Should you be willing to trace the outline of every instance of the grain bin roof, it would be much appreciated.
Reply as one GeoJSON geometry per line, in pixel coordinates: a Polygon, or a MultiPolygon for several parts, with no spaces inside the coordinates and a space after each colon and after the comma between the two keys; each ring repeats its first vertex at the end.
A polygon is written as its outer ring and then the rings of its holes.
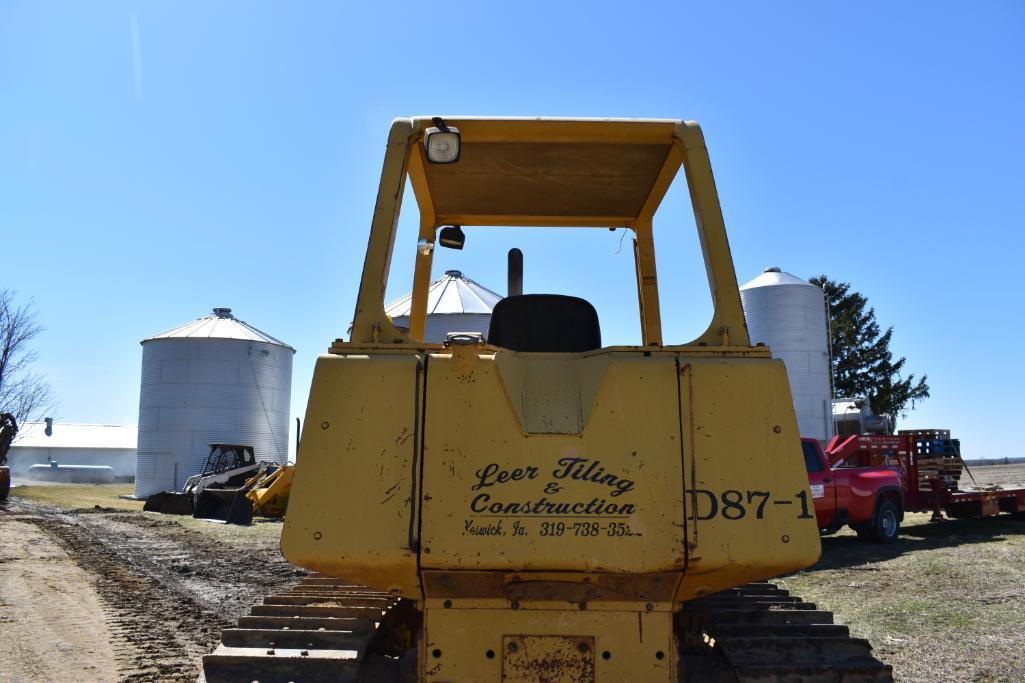
{"type": "MultiPolygon", "coordinates": [[[[466,277],[458,270],[448,270],[444,276],[432,282],[428,290],[427,315],[450,314],[490,314],[495,305],[503,297],[466,277]]],[[[408,294],[385,307],[387,315],[393,318],[410,316],[412,294],[408,294]]]]}
{"type": "Polygon", "coordinates": [[[136,427],[123,425],[83,424],[55,422],[52,424],[51,435],[46,436],[46,422],[31,422],[22,424],[18,434],[12,443],[12,447],[39,448],[77,448],[100,449],[136,449],[138,432],[136,427]]]}
{"type": "Polygon", "coordinates": [[[740,287],[740,289],[744,290],[761,287],[783,285],[800,285],[818,287],[809,282],[786,272],[782,271],[777,267],[766,268],[760,275],[740,287]]]}
{"type": "Polygon", "coordinates": [[[292,347],[277,339],[234,317],[230,308],[214,308],[212,314],[198,319],[145,339],[141,343],[162,339],[222,339],[243,340],[267,343],[284,347],[295,351],[292,347]]]}

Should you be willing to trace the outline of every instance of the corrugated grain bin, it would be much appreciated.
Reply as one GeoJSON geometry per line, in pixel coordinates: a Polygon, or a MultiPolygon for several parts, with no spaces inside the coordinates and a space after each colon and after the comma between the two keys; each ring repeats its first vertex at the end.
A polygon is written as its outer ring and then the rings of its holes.
{"type": "Polygon", "coordinates": [[[143,498],[159,491],[180,489],[188,476],[200,472],[212,442],[253,445],[257,460],[284,463],[288,455],[290,398],[294,348],[234,317],[229,308],[214,308],[212,314],[142,341],[143,351],[135,496],[143,498]]]}
{"type": "MultiPolygon", "coordinates": [[[[466,277],[459,270],[449,270],[440,278],[430,284],[427,295],[427,313],[424,342],[443,343],[449,332],[477,332],[486,336],[494,306],[503,297],[466,277]]],[[[385,307],[386,312],[397,326],[408,328],[412,295],[408,294],[385,307]]]]}
{"type": "Polygon", "coordinates": [[[833,435],[832,419],[829,345],[824,294],[819,287],[777,268],[768,268],[759,276],[741,287],[740,293],[752,343],[766,343],[774,356],[783,360],[788,374],[801,436],[825,441],[833,435]]]}

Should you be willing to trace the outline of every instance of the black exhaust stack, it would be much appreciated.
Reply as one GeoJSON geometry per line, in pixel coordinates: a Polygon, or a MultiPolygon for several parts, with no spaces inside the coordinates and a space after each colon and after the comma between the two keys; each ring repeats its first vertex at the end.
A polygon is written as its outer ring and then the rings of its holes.
{"type": "Polygon", "coordinates": [[[523,255],[521,250],[517,248],[509,249],[508,256],[508,277],[507,296],[519,296],[523,294],[523,255]]]}

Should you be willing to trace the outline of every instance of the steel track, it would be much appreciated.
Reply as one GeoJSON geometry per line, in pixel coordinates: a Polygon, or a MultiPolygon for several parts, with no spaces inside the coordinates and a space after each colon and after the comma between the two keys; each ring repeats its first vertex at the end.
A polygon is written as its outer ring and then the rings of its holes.
{"type": "Polygon", "coordinates": [[[875,658],[868,640],[851,637],[847,626],[835,624],[832,613],[819,609],[771,583],[754,583],[685,603],[683,611],[678,615],[677,629],[681,650],[681,681],[721,681],[795,683],[860,683],[893,682],[892,668],[875,658]]]}
{"type": "Polygon", "coordinates": [[[262,604],[253,607],[250,615],[241,617],[236,627],[223,630],[221,643],[214,652],[203,657],[202,673],[198,681],[209,683],[274,683],[374,681],[393,683],[400,674],[399,658],[382,655],[387,645],[379,642],[378,626],[388,613],[395,612],[400,601],[390,595],[340,579],[312,575],[285,592],[265,597],[262,604]]]}
{"type": "MultiPolygon", "coordinates": [[[[234,627],[223,631],[221,646],[203,658],[202,683],[229,683],[352,682],[397,683],[411,679],[415,668],[412,658],[414,633],[418,627],[411,603],[340,579],[312,576],[287,591],[267,597],[234,627]]],[[[832,615],[770,583],[754,583],[686,603],[677,620],[681,682],[872,683],[893,681],[892,668],[876,659],[867,640],[851,637],[847,626],[835,624],[832,615]]]]}

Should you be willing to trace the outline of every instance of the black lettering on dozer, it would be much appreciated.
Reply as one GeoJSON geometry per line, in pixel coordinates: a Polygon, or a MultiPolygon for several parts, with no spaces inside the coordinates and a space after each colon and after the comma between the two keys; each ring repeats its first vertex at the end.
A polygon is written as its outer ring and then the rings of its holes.
{"type": "Polygon", "coordinates": [[[521,515],[556,515],[571,516],[575,515],[620,516],[633,514],[636,509],[635,505],[627,503],[619,504],[602,499],[595,498],[588,502],[556,502],[543,497],[536,501],[526,501],[521,503],[493,501],[488,493],[482,493],[473,498],[470,504],[471,511],[480,514],[521,515]]]}

